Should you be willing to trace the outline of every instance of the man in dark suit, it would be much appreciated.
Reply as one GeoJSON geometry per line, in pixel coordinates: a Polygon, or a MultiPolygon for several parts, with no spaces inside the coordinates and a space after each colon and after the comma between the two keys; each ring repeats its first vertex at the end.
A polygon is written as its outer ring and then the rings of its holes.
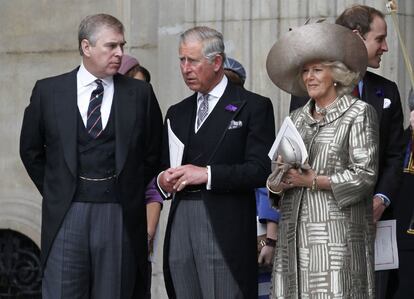
{"type": "Polygon", "coordinates": [[[414,275],[414,225],[413,221],[414,205],[413,195],[414,177],[414,137],[413,133],[414,127],[414,110],[410,112],[410,126],[404,132],[404,138],[405,144],[403,174],[402,181],[397,204],[394,211],[394,214],[397,220],[397,238],[398,248],[399,268],[390,280],[390,283],[396,288],[392,298],[397,299],[414,298],[413,279],[414,275]]]}
{"type": "MultiPolygon", "coordinates": [[[[400,97],[397,85],[392,81],[371,72],[367,71],[363,79],[358,86],[358,97],[370,104],[376,109],[380,123],[379,171],[373,199],[373,207],[374,221],[392,219],[393,211],[401,180],[402,170],[403,136],[403,117],[400,97]]],[[[383,13],[371,7],[362,5],[355,5],[345,10],[337,19],[336,23],[350,29],[362,39],[367,49],[368,55],[368,67],[379,68],[382,54],[389,50],[386,42],[387,28],[383,13]]],[[[376,298],[386,298],[388,271],[376,271],[376,298]]],[[[307,102],[308,98],[298,98],[293,96],[290,105],[290,112],[302,106],[307,102]]]]}
{"type": "Polygon", "coordinates": [[[117,74],[123,53],[124,39],[124,28],[121,22],[112,16],[103,13],[84,18],[79,27],[79,49],[82,56],[81,66],[66,74],[38,81],[33,90],[29,106],[25,109],[20,142],[20,155],[29,175],[43,197],[42,211],[41,256],[44,273],[42,285],[43,298],[142,298],[146,290],[147,270],[147,235],[144,194],[145,186],[158,171],[162,126],[162,116],[152,88],[146,83],[117,74]]]}
{"type": "Polygon", "coordinates": [[[223,65],[225,57],[222,33],[207,27],[195,27],[184,32],[180,38],[179,55],[181,72],[187,86],[196,93],[168,109],[166,117],[170,122],[172,130],[185,145],[182,166],[169,168],[168,136],[165,129],[161,167],[166,170],[159,175],[159,185],[164,193],[174,194],[168,221],[164,252],[164,272],[168,295],[173,298],[257,298],[257,259],[255,201],[254,188],[263,186],[270,171],[270,160],[267,155],[274,138],[274,124],[273,109],[270,100],[232,84],[224,75],[223,65]]]}

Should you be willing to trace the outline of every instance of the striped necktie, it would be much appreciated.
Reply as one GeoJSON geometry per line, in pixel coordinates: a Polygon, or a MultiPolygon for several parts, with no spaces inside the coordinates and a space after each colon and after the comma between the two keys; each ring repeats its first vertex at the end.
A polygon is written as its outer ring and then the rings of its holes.
{"type": "Polygon", "coordinates": [[[102,133],[103,128],[102,130],[101,112],[100,110],[102,103],[104,88],[100,79],[95,80],[97,85],[96,89],[92,91],[88,108],[87,117],[87,123],[86,127],[87,131],[91,137],[96,138],[102,133]]]}
{"type": "Polygon", "coordinates": [[[359,87],[360,86],[356,85],[353,90],[352,93],[352,95],[358,98],[360,98],[359,91],[359,87]]]}

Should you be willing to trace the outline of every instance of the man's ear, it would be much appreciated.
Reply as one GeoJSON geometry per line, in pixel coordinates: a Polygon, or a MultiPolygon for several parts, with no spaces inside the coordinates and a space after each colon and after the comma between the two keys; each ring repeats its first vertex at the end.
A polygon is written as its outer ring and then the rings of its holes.
{"type": "Polygon", "coordinates": [[[361,35],[360,31],[356,29],[353,29],[352,32],[356,34],[364,41],[365,41],[365,39],[363,35],[361,35]]]}
{"type": "Polygon", "coordinates": [[[88,57],[90,56],[90,50],[91,46],[89,41],[87,39],[83,39],[81,42],[81,46],[83,54],[84,55],[88,57]]]}
{"type": "Polygon", "coordinates": [[[214,62],[214,71],[219,71],[219,70],[222,66],[224,63],[222,55],[217,54],[214,59],[213,64],[214,62]]]}

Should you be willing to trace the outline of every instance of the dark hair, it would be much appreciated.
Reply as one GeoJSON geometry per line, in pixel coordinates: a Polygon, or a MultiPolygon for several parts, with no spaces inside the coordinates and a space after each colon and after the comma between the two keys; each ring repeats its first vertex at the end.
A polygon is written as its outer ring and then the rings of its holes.
{"type": "Polygon", "coordinates": [[[144,67],[140,65],[136,65],[127,72],[126,71],[125,76],[132,77],[134,77],[138,72],[142,73],[143,77],[144,77],[146,82],[149,83],[150,83],[151,77],[150,72],[144,67]]]}
{"type": "Polygon", "coordinates": [[[83,56],[83,52],[81,44],[82,40],[86,39],[94,46],[97,40],[97,32],[104,27],[108,27],[113,29],[120,33],[124,34],[124,27],[122,23],[116,18],[110,15],[106,14],[96,14],[94,15],[90,15],[84,18],[79,25],[78,36],[79,49],[81,56],[83,56]]]}
{"type": "Polygon", "coordinates": [[[242,87],[244,86],[244,82],[240,76],[240,75],[233,71],[229,69],[224,69],[224,72],[230,82],[231,82],[242,87]]]}
{"type": "Polygon", "coordinates": [[[380,11],[372,7],[364,5],[354,5],[351,7],[346,9],[336,20],[336,24],[344,26],[352,30],[358,30],[361,35],[363,36],[368,33],[371,29],[370,25],[375,17],[377,16],[383,19],[385,18],[384,14],[380,11]]]}

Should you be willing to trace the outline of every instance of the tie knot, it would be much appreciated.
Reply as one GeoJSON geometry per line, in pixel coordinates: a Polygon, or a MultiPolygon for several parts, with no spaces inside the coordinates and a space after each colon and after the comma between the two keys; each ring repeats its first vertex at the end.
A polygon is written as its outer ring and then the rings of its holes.
{"type": "Polygon", "coordinates": [[[352,92],[353,96],[357,97],[359,98],[360,96],[359,91],[359,87],[360,86],[356,85],[353,90],[352,92]]]}
{"type": "Polygon", "coordinates": [[[96,79],[95,82],[99,88],[100,87],[102,86],[102,80],[100,79],[96,79]]]}
{"type": "Polygon", "coordinates": [[[209,97],[209,94],[206,94],[202,95],[202,101],[208,101],[209,97]]]}

